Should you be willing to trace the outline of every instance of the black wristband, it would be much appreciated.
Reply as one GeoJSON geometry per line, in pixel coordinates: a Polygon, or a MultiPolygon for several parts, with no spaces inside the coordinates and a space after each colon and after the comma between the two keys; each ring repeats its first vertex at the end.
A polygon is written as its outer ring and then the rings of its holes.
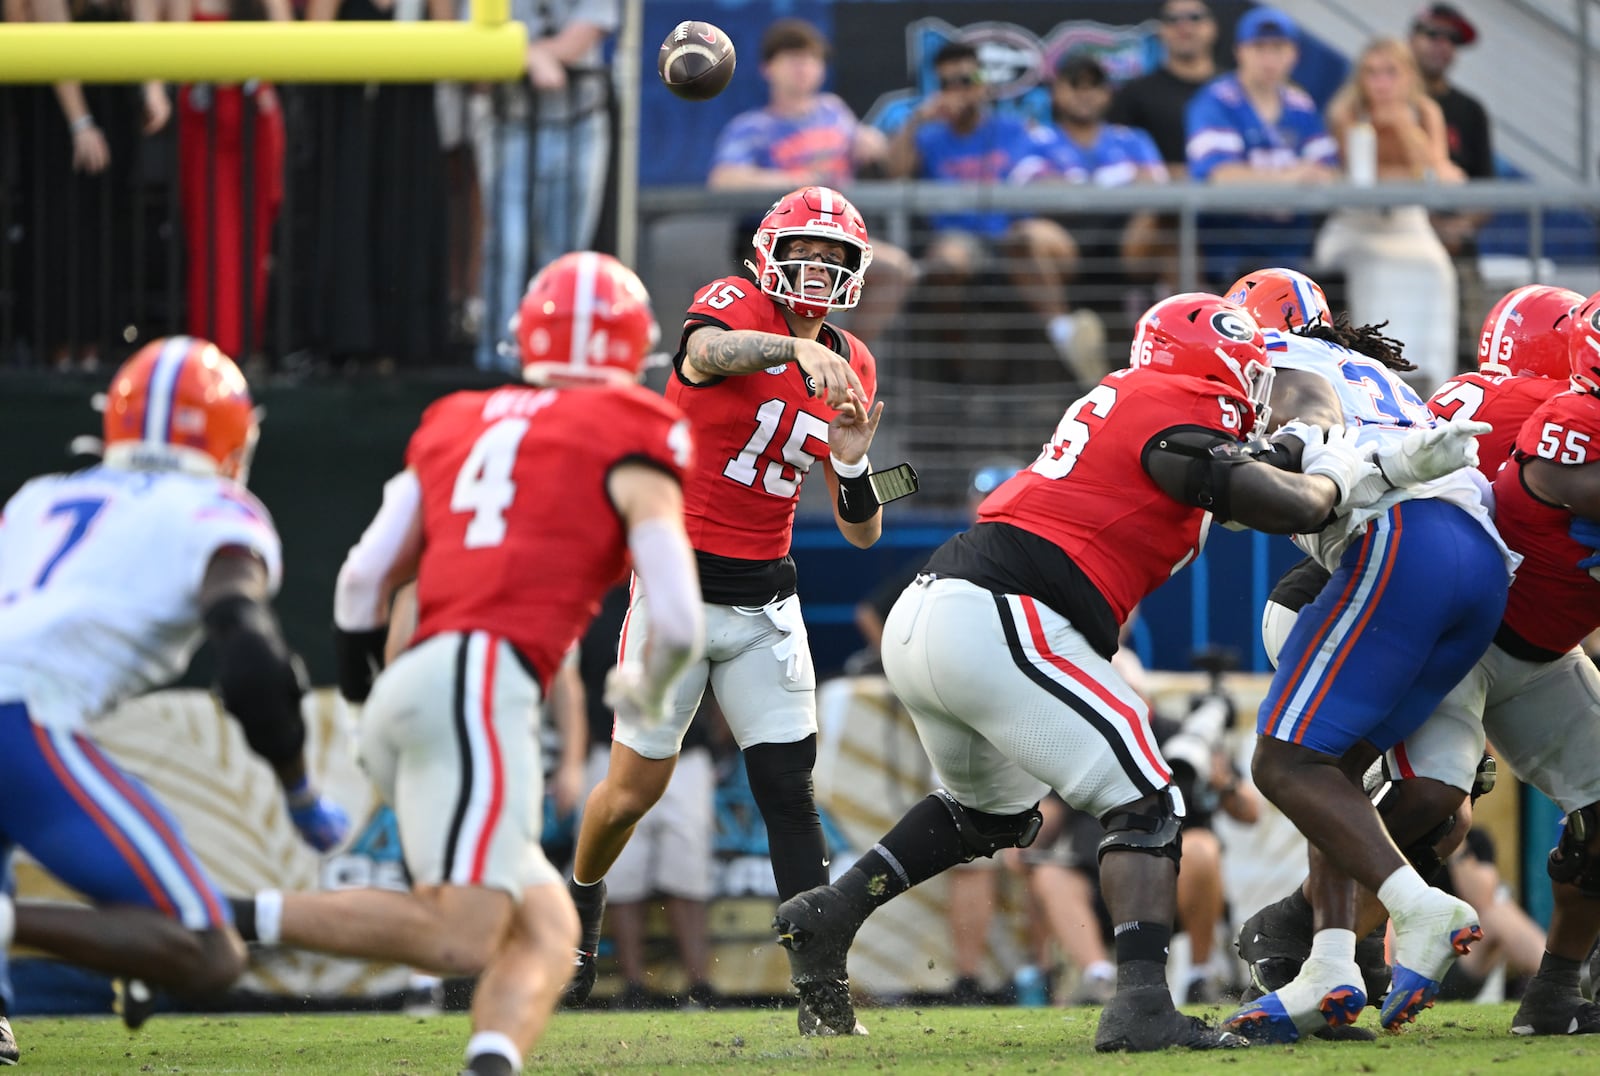
{"type": "Polygon", "coordinates": [[[872,488],[868,474],[864,472],[856,477],[838,476],[839,484],[837,503],[839,517],[847,523],[863,523],[873,518],[879,510],[880,506],[872,488]]]}
{"type": "Polygon", "coordinates": [[[387,626],[361,631],[346,631],[335,626],[334,633],[338,689],[342,697],[350,702],[364,702],[367,698],[377,674],[384,667],[384,654],[388,632],[387,626]]]}

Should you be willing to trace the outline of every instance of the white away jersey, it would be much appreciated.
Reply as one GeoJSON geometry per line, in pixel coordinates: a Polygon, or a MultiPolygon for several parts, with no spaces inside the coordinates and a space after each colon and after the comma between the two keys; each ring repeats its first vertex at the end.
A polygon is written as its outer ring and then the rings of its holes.
{"type": "MultiPolygon", "coordinates": [[[[1273,369],[1299,370],[1320,376],[1332,386],[1339,399],[1347,427],[1355,431],[1358,445],[1374,449],[1406,437],[1415,427],[1433,427],[1438,420],[1421,397],[1394,372],[1380,362],[1333,343],[1275,330],[1263,331],[1273,369]]],[[[1521,559],[1503,544],[1491,520],[1492,494],[1487,483],[1475,468],[1466,468],[1427,483],[1393,491],[1372,505],[1341,516],[1319,533],[1294,536],[1294,542],[1330,571],[1336,568],[1349,542],[1364,533],[1367,522],[1385,514],[1391,506],[1412,499],[1435,498],[1452,502],[1473,516],[1500,545],[1510,573],[1521,559]]]]}
{"type": "Polygon", "coordinates": [[[121,470],[101,466],[77,473],[42,476],[25,484],[6,505],[0,524],[0,701],[24,700],[35,721],[56,728],[80,728],[126,698],[168,683],[183,673],[203,638],[198,591],[213,553],[231,545],[250,549],[264,560],[274,592],[281,578],[281,545],[265,508],[240,485],[220,477],[121,470]]]}

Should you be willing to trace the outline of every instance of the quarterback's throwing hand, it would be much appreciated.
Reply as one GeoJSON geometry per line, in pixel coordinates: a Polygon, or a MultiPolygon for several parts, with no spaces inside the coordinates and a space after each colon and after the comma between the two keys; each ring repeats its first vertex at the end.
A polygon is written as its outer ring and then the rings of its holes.
{"type": "Polygon", "coordinates": [[[850,402],[853,394],[864,398],[865,390],[856,372],[843,357],[817,341],[800,339],[795,341],[796,361],[811,380],[813,397],[824,398],[830,407],[843,410],[850,402]]]}

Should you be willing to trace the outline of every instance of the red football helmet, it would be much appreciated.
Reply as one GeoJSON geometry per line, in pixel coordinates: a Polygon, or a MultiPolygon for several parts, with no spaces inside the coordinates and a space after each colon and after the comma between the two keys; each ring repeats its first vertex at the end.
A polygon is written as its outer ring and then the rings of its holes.
{"type": "Polygon", "coordinates": [[[522,362],[524,380],[533,383],[583,383],[637,379],[645,358],[659,340],[659,330],[651,309],[650,298],[638,276],[611,255],[587,251],[568,253],[552,261],[532,279],[519,307],[513,327],[522,362]]]}
{"type": "Polygon", "coordinates": [[[854,206],[840,193],[827,187],[809,186],[792,192],[776,202],[764,217],[753,238],[756,262],[746,264],[756,276],[763,293],[805,318],[823,317],[831,310],[849,310],[858,304],[866,272],[873,255],[864,221],[854,206]],[[846,247],[846,263],[842,266],[829,266],[831,287],[826,297],[806,292],[798,283],[805,266],[819,263],[781,258],[778,250],[785,240],[795,237],[804,237],[841,243],[846,247]]]}
{"type": "Polygon", "coordinates": [[[186,335],[153,340],[128,359],[114,375],[104,405],[104,457],[108,465],[144,469],[173,469],[224,476],[244,483],[260,428],[244,377],[234,362],[209,341],[186,335]]]}
{"type": "Polygon", "coordinates": [[[1266,268],[1244,275],[1224,293],[1228,300],[1245,308],[1262,328],[1287,330],[1315,324],[1332,324],[1333,319],[1323,288],[1303,273],[1287,268],[1266,268]]]}
{"type": "Polygon", "coordinates": [[[1241,436],[1256,431],[1265,432],[1270,418],[1269,400],[1273,374],[1262,331],[1246,309],[1213,294],[1185,293],[1160,301],[1146,311],[1137,324],[1129,364],[1165,373],[1219,382],[1225,394],[1240,404],[1245,418],[1241,436]]]}
{"type": "Polygon", "coordinates": [[[1568,289],[1545,285],[1530,285],[1515,289],[1503,297],[1487,315],[1481,331],[1479,351],[1480,371],[1492,375],[1526,375],[1558,379],[1569,377],[1568,338],[1573,325],[1572,312],[1584,302],[1583,296],[1568,289]]]}
{"type": "Polygon", "coordinates": [[[1586,298],[1572,314],[1572,326],[1568,335],[1569,368],[1574,389],[1600,395],[1600,291],[1586,298]]]}

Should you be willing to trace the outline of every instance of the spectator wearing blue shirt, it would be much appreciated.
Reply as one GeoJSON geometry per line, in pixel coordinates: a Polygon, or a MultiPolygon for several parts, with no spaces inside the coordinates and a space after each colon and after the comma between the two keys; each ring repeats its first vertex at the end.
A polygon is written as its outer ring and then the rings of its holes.
{"type": "MultiPolygon", "coordinates": [[[[1298,58],[1298,28],[1287,15],[1270,7],[1253,8],[1238,22],[1235,40],[1236,71],[1212,81],[1192,98],[1187,111],[1187,152],[1191,177],[1201,182],[1298,186],[1325,183],[1339,178],[1338,149],[1310,95],[1287,80],[1298,58]]],[[[1213,281],[1225,281],[1238,273],[1264,264],[1308,268],[1316,221],[1306,214],[1228,214],[1207,215],[1203,225],[1207,233],[1206,272],[1213,281]]]]}
{"type": "MultiPolygon", "coordinates": [[[[1009,178],[1015,182],[1056,181],[1105,187],[1122,187],[1142,183],[1167,183],[1170,177],[1157,144],[1148,131],[1106,122],[1113,90],[1108,72],[1095,56],[1082,52],[1066,54],[1058,65],[1051,86],[1053,124],[1032,131],[1033,152],[1015,167],[1009,178]]],[[[1123,310],[1130,282],[1151,277],[1150,257],[1159,240],[1156,217],[1153,212],[1075,214],[1063,221],[1079,246],[1080,254],[1103,294],[1090,296],[1079,288],[1078,300],[1098,302],[1105,316],[1123,319],[1129,327],[1151,297],[1141,296],[1137,310],[1123,310]]],[[[1174,261],[1165,275],[1176,276],[1174,261]]]]}
{"type": "MultiPolygon", "coordinates": [[[[985,267],[991,250],[999,255],[1000,266],[1027,305],[1040,317],[1057,355],[1080,380],[1096,381],[1105,368],[1104,326],[1092,309],[1069,310],[1066,284],[1076,275],[1079,253],[1071,236],[1053,220],[974,208],[971,212],[935,214],[927,222],[934,233],[923,254],[923,282],[929,295],[965,303],[971,283],[985,267]]],[[[991,106],[975,48],[963,42],[949,42],[934,56],[933,69],[939,88],[913,111],[889,142],[889,176],[971,184],[992,184],[1004,181],[1034,146],[1023,121],[997,112],[991,106]]]]}
{"type": "MultiPolygon", "coordinates": [[[[836,95],[823,92],[829,44],[818,28],[803,20],[790,18],[773,21],[761,39],[761,75],[768,85],[768,105],[736,115],[719,134],[707,183],[713,189],[771,189],[776,195],[807,185],[820,185],[848,192],[852,181],[864,172],[882,172],[887,151],[886,138],[876,127],[860,123],[848,105],[836,95]]],[[[873,348],[903,304],[915,275],[915,265],[905,250],[876,238],[861,303],[841,321],[873,348]]],[[[737,223],[741,261],[761,218],[737,223]]]]}

